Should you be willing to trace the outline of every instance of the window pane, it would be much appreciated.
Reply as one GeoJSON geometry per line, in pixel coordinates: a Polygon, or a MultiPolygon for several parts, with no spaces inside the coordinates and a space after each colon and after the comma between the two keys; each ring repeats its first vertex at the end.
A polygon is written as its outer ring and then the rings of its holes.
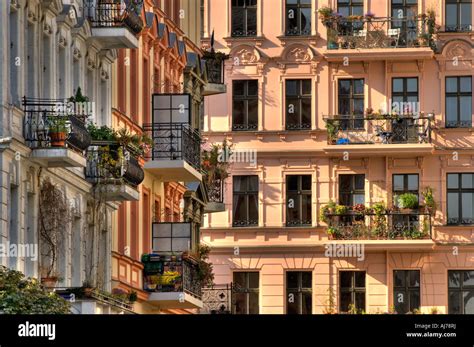
{"type": "Polygon", "coordinates": [[[448,174],[447,179],[448,177],[448,189],[458,189],[459,187],[459,175],[457,174],[448,174]]]}
{"type": "Polygon", "coordinates": [[[308,175],[303,175],[302,177],[301,175],[302,189],[303,190],[311,190],[311,184],[312,176],[308,175]]]}
{"type": "Polygon", "coordinates": [[[233,188],[234,192],[244,192],[246,191],[245,182],[245,176],[234,176],[233,179],[233,188]]]}
{"type": "Polygon", "coordinates": [[[400,314],[404,314],[408,312],[409,308],[408,307],[408,299],[405,291],[403,290],[396,290],[398,291],[394,291],[394,301],[395,311],[400,314]]]}
{"type": "Polygon", "coordinates": [[[458,89],[458,81],[456,77],[448,77],[450,78],[446,78],[446,92],[451,93],[457,93],[458,89]]]}
{"type": "Polygon", "coordinates": [[[363,190],[365,187],[365,175],[355,175],[355,189],[358,190],[363,190]]]}
{"type": "Polygon", "coordinates": [[[458,101],[457,97],[452,97],[448,96],[446,99],[446,116],[448,124],[449,126],[450,122],[452,122],[456,123],[457,122],[458,114],[458,101]]]}
{"type": "Polygon", "coordinates": [[[474,183],[473,181],[474,175],[470,174],[462,174],[461,177],[461,184],[463,189],[467,189],[474,188],[474,183]]]}
{"type": "Polygon", "coordinates": [[[249,191],[258,192],[259,190],[259,180],[258,176],[248,176],[248,189],[249,191]]]}
{"type": "Polygon", "coordinates": [[[462,193],[462,222],[464,223],[471,224],[474,220],[474,193],[462,193]]]}
{"type": "Polygon", "coordinates": [[[466,92],[470,93],[472,89],[472,82],[470,77],[461,77],[460,80],[460,91],[462,92],[466,92]]]}
{"type": "Polygon", "coordinates": [[[353,201],[354,199],[353,203],[354,205],[361,204],[365,204],[365,198],[364,194],[354,194],[353,197],[353,201]]]}
{"type": "Polygon", "coordinates": [[[307,288],[312,289],[312,272],[302,272],[302,288],[307,288]]]}
{"type": "Polygon", "coordinates": [[[397,287],[405,287],[405,271],[394,271],[394,286],[397,287]]]}
{"type": "Polygon", "coordinates": [[[303,304],[302,309],[303,309],[302,314],[312,314],[312,293],[304,292],[302,295],[303,304]]]}
{"type": "Polygon", "coordinates": [[[302,9],[301,10],[301,30],[302,34],[307,35],[311,33],[311,8],[304,8],[302,9]]]}
{"type": "Polygon", "coordinates": [[[450,288],[459,288],[461,284],[461,281],[460,272],[456,271],[448,271],[448,284],[450,288]]]}
{"type": "Polygon", "coordinates": [[[393,92],[403,92],[403,79],[399,78],[394,78],[393,81],[393,87],[392,85],[393,92]]]}
{"type": "Polygon", "coordinates": [[[463,292],[464,306],[464,314],[474,314],[474,291],[465,291],[463,292]]]}
{"type": "Polygon", "coordinates": [[[460,99],[460,116],[462,123],[463,121],[463,126],[470,126],[472,123],[472,97],[470,96],[461,96],[460,99]]]}
{"type": "Polygon", "coordinates": [[[247,216],[247,212],[246,197],[243,195],[235,195],[233,199],[233,216],[234,222],[240,221],[244,221],[248,219],[247,216]]]}
{"type": "Polygon", "coordinates": [[[463,271],[464,279],[463,286],[474,286],[474,271],[463,271]]]}
{"type": "Polygon", "coordinates": [[[309,223],[312,219],[312,200],[311,195],[302,195],[301,197],[302,201],[302,205],[301,218],[303,222],[305,222],[309,223]]]}
{"type": "Polygon", "coordinates": [[[339,95],[349,95],[350,93],[351,81],[349,80],[339,80],[339,95]]]}
{"type": "Polygon", "coordinates": [[[248,103],[248,124],[251,125],[257,125],[258,121],[258,100],[249,100],[248,103]]]}
{"type": "Polygon", "coordinates": [[[457,291],[450,291],[448,297],[448,306],[449,308],[448,313],[451,314],[461,314],[461,292],[457,291]]]}
{"type": "Polygon", "coordinates": [[[346,292],[342,292],[341,294],[340,292],[340,302],[341,300],[340,307],[340,311],[343,312],[347,312],[349,309],[350,304],[351,306],[351,293],[346,292]]]}
{"type": "Polygon", "coordinates": [[[287,288],[296,289],[299,287],[298,284],[298,272],[287,272],[287,288]]]}
{"type": "Polygon", "coordinates": [[[363,286],[365,289],[365,272],[360,271],[356,271],[358,272],[355,272],[355,286],[358,287],[362,288],[363,286]]]}
{"type": "Polygon", "coordinates": [[[355,305],[357,310],[365,310],[365,292],[361,292],[363,293],[355,293],[355,301],[356,299],[355,305]]]}
{"type": "Polygon", "coordinates": [[[302,94],[305,95],[311,95],[311,89],[312,91],[311,84],[311,80],[307,79],[303,80],[302,81],[302,94]]]}
{"type": "Polygon", "coordinates": [[[418,291],[410,291],[410,311],[412,311],[416,309],[419,309],[420,305],[420,292],[418,291]]]}
{"type": "Polygon", "coordinates": [[[286,80],[286,95],[289,95],[294,96],[298,95],[298,85],[297,80],[286,80]]]}
{"type": "Polygon", "coordinates": [[[456,221],[459,217],[459,205],[458,207],[459,201],[459,194],[457,193],[449,193],[447,194],[448,202],[447,200],[448,208],[448,223],[450,219],[453,219],[452,223],[454,223],[458,222],[456,221]]]}
{"type": "Polygon", "coordinates": [[[393,175],[393,187],[394,191],[404,191],[404,175],[393,175]]]}
{"type": "Polygon", "coordinates": [[[256,34],[257,24],[257,11],[253,9],[247,11],[247,29],[249,33],[247,34],[251,35],[255,35],[256,34]]]}
{"type": "Polygon", "coordinates": [[[249,275],[249,288],[256,289],[260,288],[259,287],[259,273],[257,272],[250,272],[249,275]]]}
{"type": "Polygon", "coordinates": [[[259,314],[259,294],[254,292],[250,292],[252,293],[249,293],[249,314],[259,314]]]}
{"type": "Polygon", "coordinates": [[[352,176],[350,175],[341,175],[339,176],[340,184],[339,182],[340,191],[349,191],[351,190],[351,186],[352,176]]]}
{"type": "Polygon", "coordinates": [[[247,304],[246,300],[247,294],[243,293],[234,293],[234,304],[235,314],[247,314],[247,304]]]}
{"type": "Polygon", "coordinates": [[[460,5],[461,9],[460,13],[461,19],[461,23],[459,24],[463,27],[460,28],[463,30],[471,30],[471,22],[472,24],[471,15],[472,17],[471,8],[471,4],[462,4],[460,5]]]}
{"type": "Polygon", "coordinates": [[[248,88],[247,95],[252,96],[257,96],[258,94],[258,81],[256,80],[250,80],[252,81],[248,81],[248,88]]]}
{"type": "Polygon", "coordinates": [[[352,286],[352,280],[353,272],[347,271],[341,271],[340,274],[340,287],[343,288],[351,288],[352,286]]]}
{"type": "Polygon", "coordinates": [[[413,191],[418,190],[418,175],[408,175],[408,190],[413,191]]]}
{"type": "Polygon", "coordinates": [[[257,194],[253,194],[248,196],[249,208],[249,221],[251,221],[255,224],[257,221],[258,223],[258,196],[257,194]]]}
{"type": "Polygon", "coordinates": [[[239,96],[244,95],[244,88],[245,82],[243,81],[234,81],[233,84],[233,94],[239,96]]]}
{"type": "Polygon", "coordinates": [[[408,78],[407,81],[407,91],[410,92],[418,92],[418,79],[416,78],[408,78]]]}
{"type": "Polygon", "coordinates": [[[420,273],[419,271],[415,271],[413,270],[414,271],[409,271],[409,286],[412,287],[419,287],[420,285],[420,273]]]}
{"type": "Polygon", "coordinates": [[[356,79],[358,80],[354,80],[354,94],[364,94],[364,80],[362,79],[356,79]]]}
{"type": "Polygon", "coordinates": [[[234,272],[233,275],[234,284],[242,288],[246,288],[247,287],[246,278],[246,273],[244,272],[234,272]]]}
{"type": "Polygon", "coordinates": [[[298,308],[299,306],[299,297],[298,293],[294,292],[288,292],[287,295],[287,314],[291,315],[295,315],[300,313],[298,308]]]}
{"type": "Polygon", "coordinates": [[[446,4],[446,25],[449,26],[456,26],[457,24],[457,5],[455,4],[446,4]]]}

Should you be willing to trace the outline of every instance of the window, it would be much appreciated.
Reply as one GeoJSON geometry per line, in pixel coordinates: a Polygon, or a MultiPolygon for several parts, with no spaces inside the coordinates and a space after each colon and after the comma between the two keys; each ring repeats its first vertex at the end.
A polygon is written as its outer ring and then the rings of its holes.
{"type": "Polygon", "coordinates": [[[474,271],[470,270],[465,270],[463,271],[448,271],[448,314],[474,314],[474,271]]]}
{"type": "Polygon", "coordinates": [[[418,39],[418,22],[416,17],[418,13],[418,5],[417,0],[392,0],[391,11],[392,16],[391,29],[400,29],[400,34],[398,40],[398,46],[404,47],[408,46],[412,46],[418,39]]]}
{"type": "Polygon", "coordinates": [[[447,174],[447,221],[448,225],[459,225],[468,224],[466,225],[474,224],[474,174],[456,174],[447,174]]]}
{"type": "Polygon", "coordinates": [[[463,77],[446,77],[446,127],[472,127],[472,78],[468,75],[463,77]]]}
{"type": "Polygon", "coordinates": [[[366,277],[366,273],[362,271],[342,271],[339,273],[340,277],[340,312],[360,312],[365,311],[366,277]]]}
{"type": "Polygon", "coordinates": [[[415,194],[413,195],[419,196],[419,174],[393,174],[393,186],[392,188],[394,205],[398,207],[398,197],[403,194],[408,193],[415,194]]]}
{"type": "Polygon", "coordinates": [[[232,0],[232,32],[230,36],[235,37],[256,36],[257,32],[257,0],[232,0]]]}
{"type": "MultiPolygon", "coordinates": [[[[337,0],[337,12],[341,14],[343,18],[350,16],[360,16],[364,15],[363,4],[363,0],[337,0]]],[[[350,21],[346,22],[342,21],[339,24],[338,29],[339,33],[343,35],[353,35],[354,31],[363,29],[363,21],[350,21]]]]}
{"type": "Polygon", "coordinates": [[[353,206],[359,204],[365,204],[365,174],[357,174],[355,175],[339,175],[339,204],[346,206],[353,206]]]}
{"type": "Polygon", "coordinates": [[[412,142],[417,143],[419,139],[418,136],[418,128],[415,119],[410,117],[411,116],[419,113],[418,78],[392,78],[392,103],[391,107],[393,113],[401,114],[409,116],[405,118],[393,120],[391,125],[392,131],[391,143],[407,143],[412,142]]]}
{"type": "Polygon", "coordinates": [[[233,85],[233,130],[235,131],[258,130],[258,80],[234,80],[233,85]]]}
{"type": "Polygon", "coordinates": [[[312,175],[292,175],[286,177],[287,193],[287,219],[286,226],[293,226],[312,225],[312,175]]]}
{"type": "Polygon", "coordinates": [[[259,314],[259,272],[234,272],[233,277],[233,289],[234,293],[233,304],[233,314],[259,314]]]}
{"type": "Polygon", "coordinates": [[[286,0],[286,35],[292,36],[293,35],[311,35],[311,0],[286,0]]]}
{"type": "Polygon", "coordinates": [[[345,130],[356,129],[364,129],[364,79],[340,79],[338,82],[338,113],[342,119],[341,124],[341,129],[345,130]]]}
{"type": "Polygon", "coordinates": [[[393,283],[394,289],[393,293],[394,299],[394,305],[396,313],[401,314],[405,314],[420,309],[420,271],[416,270],[395,270],[393,274],[393,283]]]}
{"type": "Polygon", "coordinates": [[[472,29],[471,9],[472,5],[472,0],[446,0],[446,6],[445,31],[449,32],[466,31],[471,31],[472,29]]]}
{"type": "Polygon", "coordinates": [[[311,80],[306,79],[304,80],[286,80],[286,130],[298,130],[311,129],[311,80]]]}
{"type": "Polygon", "coordinates": [[[287,302],[287,314],[312,314],[312,272],[308,271],[302,272],[296,272],[292,271],[286,273],[287,302]]]}
{"type": "Polygon", "coordinates": [[[235,227],[258,226],[258,199],[259,181],[258,176],[234,176],[233,181],[233,226],[235,227]]]}

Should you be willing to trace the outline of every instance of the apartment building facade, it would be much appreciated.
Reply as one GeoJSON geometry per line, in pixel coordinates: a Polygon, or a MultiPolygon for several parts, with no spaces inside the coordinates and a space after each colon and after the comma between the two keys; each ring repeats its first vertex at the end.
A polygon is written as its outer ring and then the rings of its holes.
{"type": "MultiPolygon", "coordinates": [[[[210,97],[205,104],[204,138],[213,143],[231,142],[235,153],[257,154],[257,161],[234,159],[224,188],[226,211],[208,216],[201,240],[210,246],[216,286],[210,290],[209,299],[220,290],[222,299],[209,300],[207,310],[247,314],[367,312],[473,313],[474,268],[472,224],[474,214],[472,138],[472,27],[473,9],[470,1],[440,0],[321,0],[268,1],[262,0],[205,0],[204,5],[204,27],[215,30],[215,48],[231,55],[226,67],[227,94],[210,97]]],[[[207,45],[211,35],[208,31],[202,42],[207,45]]]]}
{"type": "Polygon", "coordinates": [[[200,282],[196,277],[196,259],[187,258],[187,254],[199,252],[199,230],[204,213],[211,212],[207,207],[208,198],[201,168],[201,142],[200,127],[205,96],[225,91],[223,84],[213,84],[207,73],[207,62],[203,59],[204,53],[182,28],[184,22],[192,34],[199,31],[192,26],[199,24],[193,21],[198,8],[191,3],[176,1],[157,1],[145,0],[143,4],[142,20],[146,24],[139,36],[138,48],[118,50],[118,58],[113,67],[113,96],[112,109],[114,129],[127,129],[130,133],[149,136],[152,141],[149,152],[143,160],[144,178],[139,188],[139,198],[135,201],[124,201],[114,215],[112,253],[112,278],[114,291],[137,292],[137,300],[133,306],[136,313],[193,313],[202,306],[200,282]]]}

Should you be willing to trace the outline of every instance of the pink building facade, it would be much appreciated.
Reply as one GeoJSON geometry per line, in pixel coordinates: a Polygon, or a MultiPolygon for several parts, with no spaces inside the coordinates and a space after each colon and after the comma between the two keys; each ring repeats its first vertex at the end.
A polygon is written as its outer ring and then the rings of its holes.
{"type": "Polygon", "coordinates": [[[234,313],[258,313],[262,314],[368,312],[474,313],[474,167],[472,97],[473,53],[471,24],[474,13],[470,1],[444,0],[281,0],[203,0],[203,43],[208,46],[215,31],[215,49],[230,54],[226,67],[227,94],[209,97],[205,102],[204,137],[212,143],[221,143],[225,140],[234,147],[230,175],[225,184],[225,212],[208,215],[205,228],[201,229],[202,242],[212,246],[211,261],[214,266],[216,288],[232,284],[228,301],[221,307],[234,313]]]}

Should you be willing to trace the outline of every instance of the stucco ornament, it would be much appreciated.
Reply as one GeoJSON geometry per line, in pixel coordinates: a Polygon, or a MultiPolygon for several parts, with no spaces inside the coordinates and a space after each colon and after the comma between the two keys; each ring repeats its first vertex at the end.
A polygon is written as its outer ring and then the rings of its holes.
{"type": "Polygon", "coordinates": [[[311,57],[306,50],[301,47],[296,47],[292,49],[291,49],[288,54],[286,58],[288,61],[292,61],[300,63],[305,62],[309,62],[311,59],[311,57]]]}
{"type": "Polygon", "coordinates": [[[247,48],[242,48],[236,52],[235,57],[239,60],[241,64],[249,64],[256,63],[258,59],[254,52],[247,48]]]}

